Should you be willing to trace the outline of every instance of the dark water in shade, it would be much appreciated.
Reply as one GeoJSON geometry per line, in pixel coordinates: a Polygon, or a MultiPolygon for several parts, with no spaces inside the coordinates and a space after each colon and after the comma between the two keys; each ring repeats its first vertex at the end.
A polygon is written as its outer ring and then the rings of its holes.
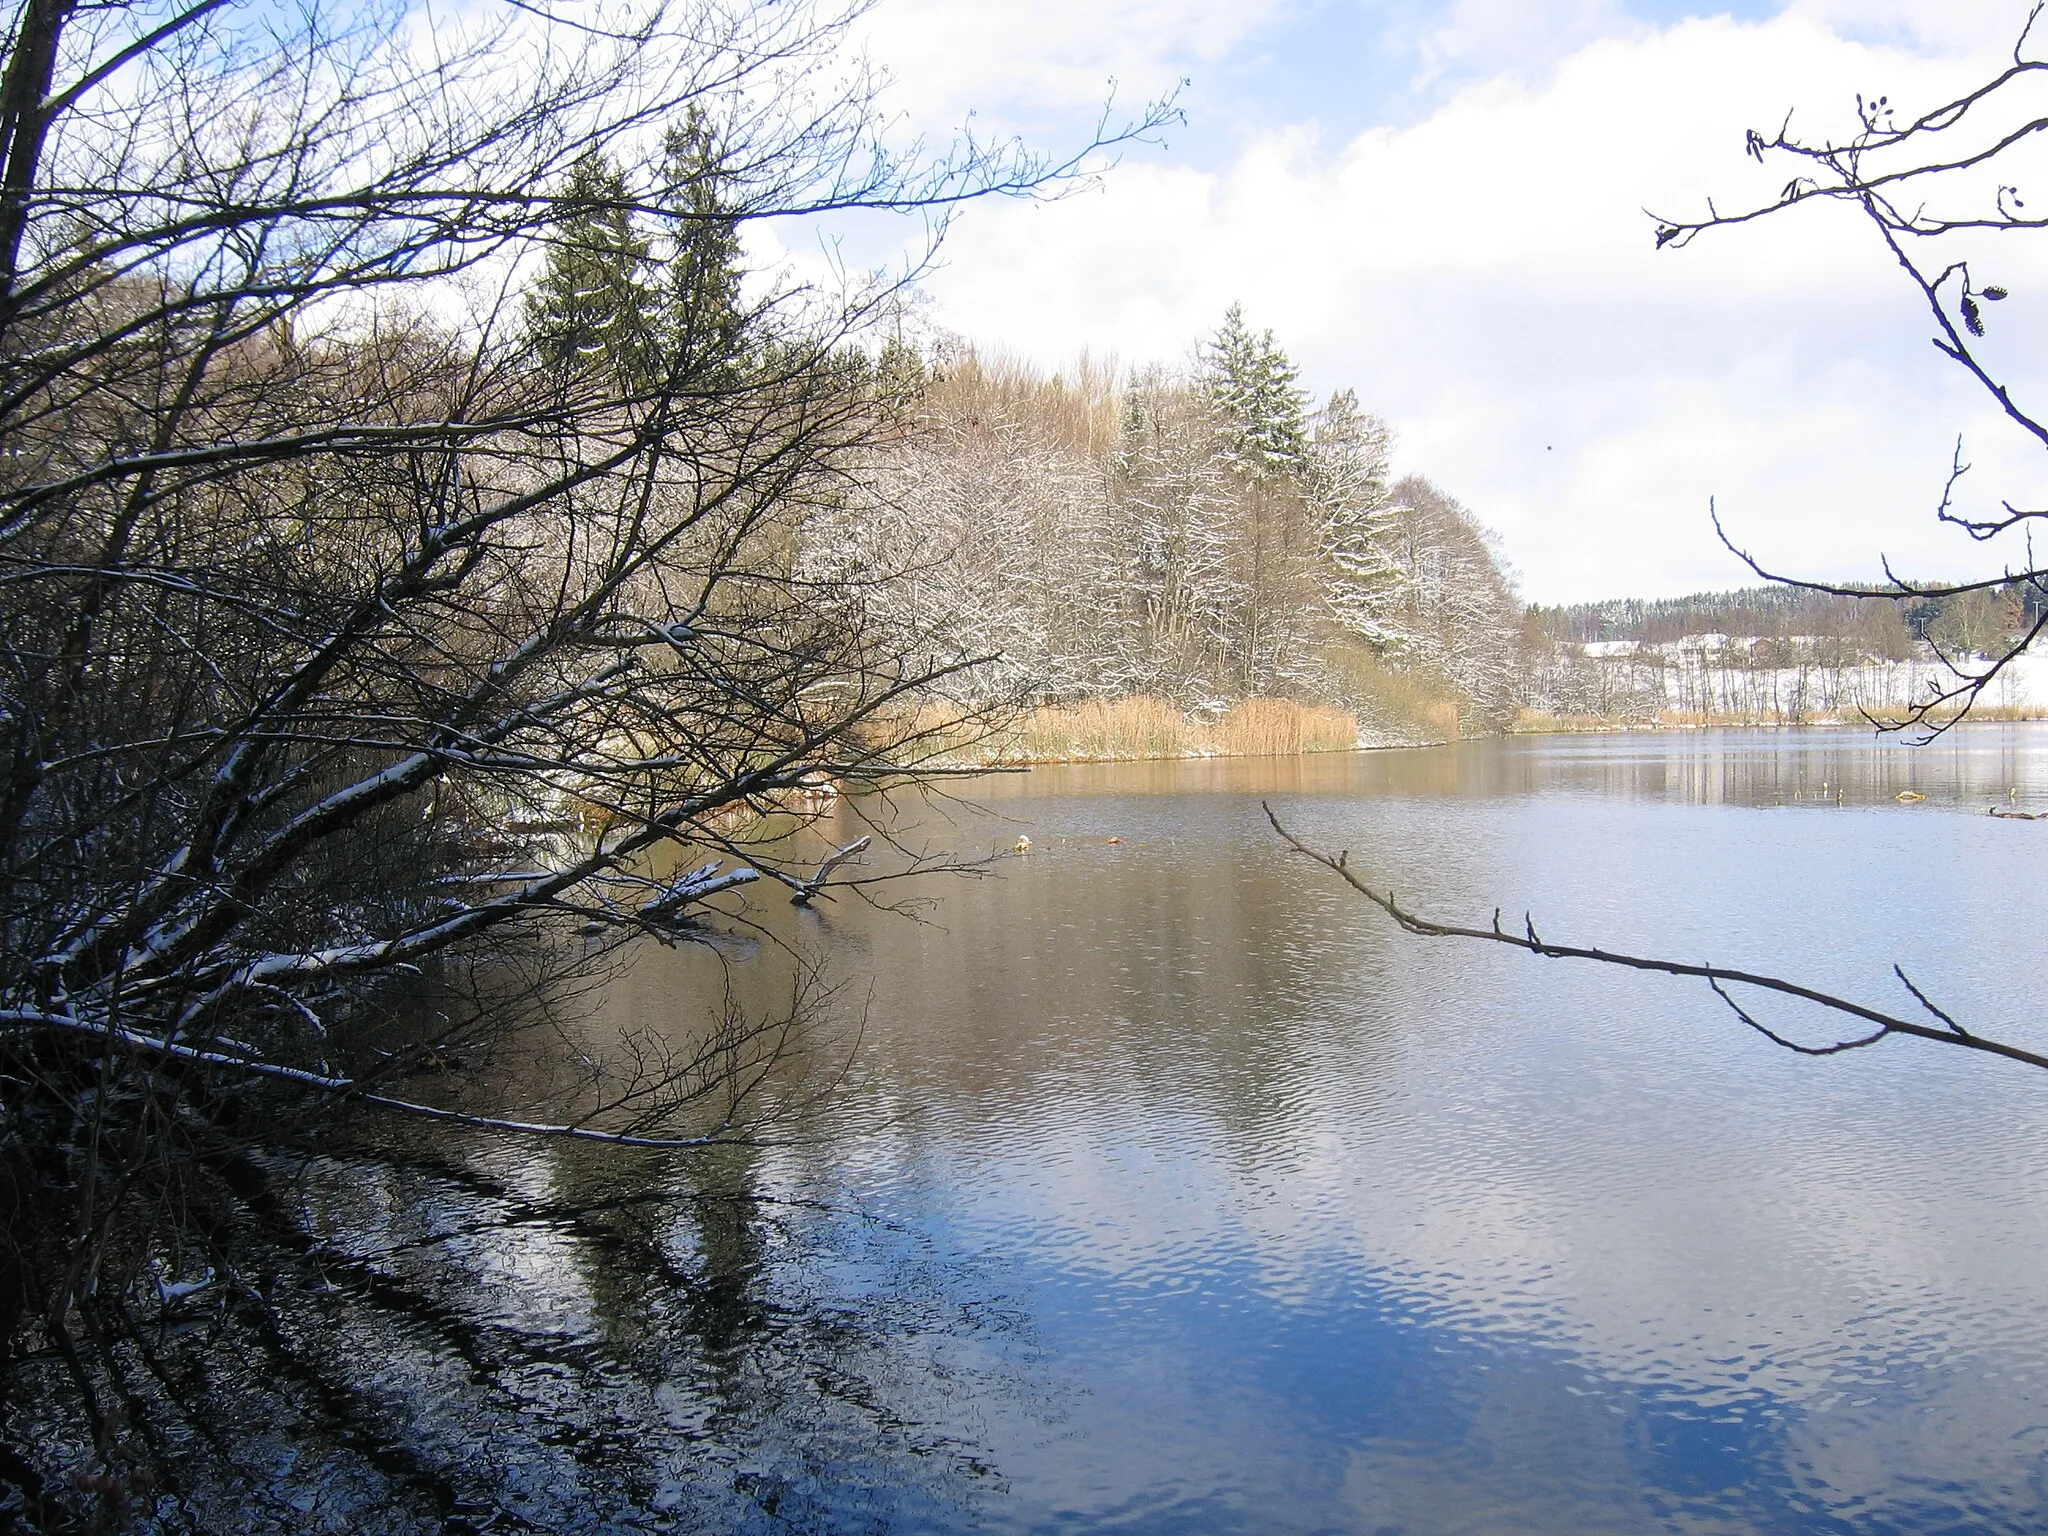
{"type": "MultiPolygon", "coordinates": [[[[541,1528],[993,1532],[1932,1532],[2048,1529],[2048,1074],[1908,1041],[1816,1061],[1768,1045],[1695,984],[1402,935],[1318,869],[1282,854],[1259,800],[1436,916],[1533,915],[1544,936],[1783,972],[1875,1002],[1904,1005],[1893,962],[1966,1023],[2040,1048],[2048,825],[1983,814],[2048,806],[2048,729],[1983,725],[1917,751],[1844,730],[1528,739],[1415,753],[1045,770],[972,787],[981,808],[905,805],[895,825],[907,844],[987,852],[1032,839],[985,878],[922,885],[938,904],[910,919],[840,901],[819,916],[763,905],[772,938],[827,955],[865,1021],[859,1090],[818,1140],[692,1165],[646,1165],[627,1213],[455,1231],[480,1194],[437,1182],[350,1185],[348,1223],[382,1253],[409,1230],[429,1235],[404,1262],[467,1277],[483,1360],[392,1362],[417,1416],[507,1509],[541,1528]]],[[[654,949],[604,999],[590,1032],[697,1018],[709,957],[654,949]]],[[[536,1202],[599,1186],[591,1158],[492,1149],[477,1166],[536,1202]]],[[[769,994],[786,964],[772,941],[733,962],[743,988],[769,994]]],[[[1819,1042],[1830,1021],[1762,1003],[1775,1027],[1819,1042]]]]}

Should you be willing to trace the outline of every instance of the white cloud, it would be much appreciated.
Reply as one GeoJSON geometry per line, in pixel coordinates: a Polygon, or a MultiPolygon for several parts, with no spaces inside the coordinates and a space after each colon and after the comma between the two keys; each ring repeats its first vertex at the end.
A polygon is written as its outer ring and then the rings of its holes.
{"type": "Polygon", "coordinates": [[[1533,4],[1525,0],[1455,0],[1442,24],[1427,31],[1420,40],[1418,82],[1425,85],[1447,74],[1527,75],[1532,65],[1549,65],[1597,38],[1630,30],[1626,12],[1618,0],[1547,0],[1533,4]]]}
{"type": "Polygon", "coordinates": [[[1970,56],[2011,49],[2027,19],[2032,0],[1795,0],[1788,10],[1850,38],[1899,44],[1922,53],[1970,56]]]}
{"type": "Polygon", "coordinates": [[[972,110],[1006,125],[1042,123],[1050,116],[1099,108],[1113,77],[1126,95],[1164,95],[1191,69],[1223,58],[1285,10],[1289,0],[1037,0],[1031,4],[951,0],[889,0],[870,13],[863,35],[868,49],[893,75],[890,104],[921,125],[953,126],[972,110]]]}
{"type": "MultiPolygon", "coordinates": [[[[1402,433],[1404,466],[1428,472],[1500,528],[1532,596],[1547,600],[1730,584],[1745,578],[1707,526],[1708,497],[1762,554],[1810,574],[1875,575],[1878,549],[1916,572],[1956,571],[1984,557],[1961,540],[1935,538],[1929,516],[1956,432],[1968,431],[1979,493],[2026,494],[2022,446],[1929,348],[1913,291],[1847,209],[1816,209],[1717,235],[1682,253],[1654,252],[1645,205],[1676,214],[1771,197],[1789,172],[1752,164],[1740,152],[1745,127],[1776,124],[1790,105],[1809,133],[1845,126],[1858,88],[1925,103],[1979,77],[2010,40],[1958,54],[1844,40],[1819,2],[1759,24],[1699,19],[1656,31],[1631,23],[1578,49],[1537,82],[1503,74],[1463,89],[1417,124],[1328,143],[1311,127],[1273,127],[1213,169],[1156,159],[1128,162],[1098,190],[1051,205],[982,206],[964,218],[931,285],[944,321],[972,338],[1055,363],[1084,349],[1132,358],[1180,357],[1234,298],[1281,337],[1319,390],[1351,384],[1402,433]]],[[[2041,352],[2048,260],[2016,247],[2000,253],[1999,276],[2018,291],[1997,315],[2015,357],[2041,352]]],[[[1897,37],[1935,31],[1933,7],[1896,5],[1881,18],[1897,37]]],[[[1489,5],[1471,0],[1443,32],[1484,32],[1489,5]]],[[[1197,3],[1193,35],[1228,48],[1232,34],[1197,3]]],[[[1988,6],[1976,31],[2007,37],[1988,6]]]]}

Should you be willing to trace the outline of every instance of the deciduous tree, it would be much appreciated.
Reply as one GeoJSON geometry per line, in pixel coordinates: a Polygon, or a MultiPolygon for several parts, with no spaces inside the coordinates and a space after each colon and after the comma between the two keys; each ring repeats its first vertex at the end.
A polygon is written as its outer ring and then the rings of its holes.
{"type": "MultiPolygon", "coordinates": [[[[905,614],[879,615],[860,586],[800,576],[800,550],[893,421],[859,345],[888,285],[831,294],[768,286],[744,300],[736,231],[748,221],[862,209],[913,211],[1045,184],[1076,169],[1009,151],[910,161],[889,152],[868,84],[839,54],[847,17],[808,6],[627,0],[584,7],[238,6],[24,0],[0,46],[0,1123],[0,1491],[30,1527],[116,1518],[93,1499],[187,1480],[214,1435],[203,1389],[150,1351],[165,1307],[204,1281],[217,1325],[281,1341],[270,1281],[312,1251],[275,1174],[349,1125],[678,1149],[749,1137],[776,1109],[785,1024],[707,1010],[697,1037],[651,1034],[539,1103],[509,1100],[489,1064],[525,1039],[536,975],[592,964],[632,934],[674,938],[750,882],[817,896],[817,850],[755,836],[763,817],[822,776],[851,788],[921,771],[915,700],[974,657],[905,614]]],[[[328,1405],[356,1401],[347,1359],[281,1359],[328,1405]]]]}

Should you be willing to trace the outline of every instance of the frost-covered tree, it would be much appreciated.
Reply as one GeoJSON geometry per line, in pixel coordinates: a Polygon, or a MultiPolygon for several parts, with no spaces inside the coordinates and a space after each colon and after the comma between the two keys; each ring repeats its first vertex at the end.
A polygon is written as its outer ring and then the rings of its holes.
{"type": "Polygon", "coordinates": [[[1112,497],[1130,552],[1142,617],[1127,667],[1143,688],[1190,703],[1229,693],[1234,683],[1230,652],[1234,616],[1244,599],[1244,579],[1235,556],[1237,511],[1232,480],[1215,453],[1213,421],[1201,403],[1171,377],[1156,369],[1133,379],[1123,398],[1112,497]]]}
{"type": "Polygon", "coordinates": [[[1214,336],[1199,350],[1193,395],[1211,414],[1220,463],[1238,482],[1231,556],[1238,599],[1228,621],[1235,691],[1253,695],[1304,683],[1314,673],[1303,619],[1310,605],[1318,546],[1305,496],[1304,480],[1309,457],[1308,396],[1299,383],[1299,371],[1269,331],[1255,332],[1245,323],[1241,306],[1232,305],[1214,336]]]}
{"type": "Polygon", "coordinates": [[[1325,605],[1342,630],[1373,647],[1398,646],[1406,637],[1400,625],[1402,570],[1394,555],[1399,516],[1388,486],[1388,457],[1392,437],[1382,421],[1360,410],[1354,390],[1334,392],[1316,417],[1308,462],[1307,486],[1320,524],[1321,576],[1325,605]]]}
{"type": "MultiPolygon", "coordinates": [[[[850,498],[807,559],[854,562],[874,583],[874,601],[948,636],[961,653],[991,657],[956,679],[961,698],[1032,697],[1059,700],[1147,693],[1194,705],[1260,694],[1353,701],[1346,677],[1380,668],[1420,670],[1425,690],[1454,690],[1498,719],[1516,675],[1520,612],[1477,523],[1430,487],[1406,504],[1387,485],[1387,430],[1345,390],[1324,405],[1297,467],[1248,474],[1208,382],[1152,367],[1117,380],[1088,367],[1054,378],[963,350],[929,367],[886,355],[874,366],[906,380],[916,429],[874,461],[867,496],[850,498]]],[[[1282,355],[1268,376],[1292,376],[1282,355]]]]}
{"type": "Polygon", "coordinates": [[[863,582],[872,611],[910,618],[958,655],[983,658],[953,684],[957,698],[979,703],[1121,692],[1126,678],[1113,659],[1128,656],[1129,590],[1107,498],[1105,455],[1089,448],[1087,418],[1106,409],[1106,395],[1085,380],[1072,384],[966,354],[928,367],[907,345],[892,341],[872,365],[884,388],[905,390],[903,431],[865,465],[853,494],[805,530],[804,573],[863,582]]]}
{"type": "Polygon", "coordinates": [[[1393,486],[1394,518],[1393,549],[1401,575],[1397,656],[1435,668],[1470,699],[1486,720],[1500,724],[1513,713],[1518,682],[1524,610],[1493,552],[1494,536],[1465,507],[1421,476],[1408,476],[1393,486]]]}
{"type": "Polygon", "coordinates": [[[1309,443],[1308,396],[1299,383],[1299,371],[1276,342],[1272,330],[1254,333],[1244,320],[1241,305],[1232,304],[1215,334],[1200,351],[1196,385],[1199,395],[1215,413],[1223,439],[1225,460],[1232,469],[1255,480],[1297,475],[1306,463],[1309,443]]]}

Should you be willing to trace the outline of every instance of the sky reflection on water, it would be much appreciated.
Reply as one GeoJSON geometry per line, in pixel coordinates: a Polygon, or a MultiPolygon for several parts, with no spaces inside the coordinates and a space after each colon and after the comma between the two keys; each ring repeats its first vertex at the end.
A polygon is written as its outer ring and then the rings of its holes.
{"type": "MultiPolygon", "coordinates": [[[[927,1467],[951,1492],[876,1508],[878,1471],[811,1459],[807,1528],[1035,1531],[2030,1530],[2048,1519],[2047,1083],[2024,1069],[1904,1042],[1821,1062],[1777,1051],[1687,984],[1406,937],[1274,843],[1261,796],[1316,842],[1346,847],[1426,911],[1460,919],[1530,909],[1546,935],[1771,969],[1894,1003],[1893,960],[1967,1021],[2040,1044],[2031,1004],[2044,953],[2037,911],[2047,825],[1984,816],[2048,801],[2048,731],[1986,725],[1916,752],[1843,731],[1530,740],[1331,759],[1059,769],[981,787],[982,811],[928,810],[923,836],[970,849],[1034,840],[986,881],[948,882],[925,923],[839,906],[788,928],[872,990],[864,1047],[868,1080],[838,1137],[764,1157],[755,1188],[832,1207],[794,1225],[749,1282],[795,1306],[908,1306],[861,1347],[876,1401],[950,1450],[927,1467]]],[[[686,997],[702,958],[683,951],[643,959],[609,1005],[645,1021],[686,997]]],[[[1776,1021],[1818,1039],[1832,1025],[1779,1012],[1776,1021]]]]}

